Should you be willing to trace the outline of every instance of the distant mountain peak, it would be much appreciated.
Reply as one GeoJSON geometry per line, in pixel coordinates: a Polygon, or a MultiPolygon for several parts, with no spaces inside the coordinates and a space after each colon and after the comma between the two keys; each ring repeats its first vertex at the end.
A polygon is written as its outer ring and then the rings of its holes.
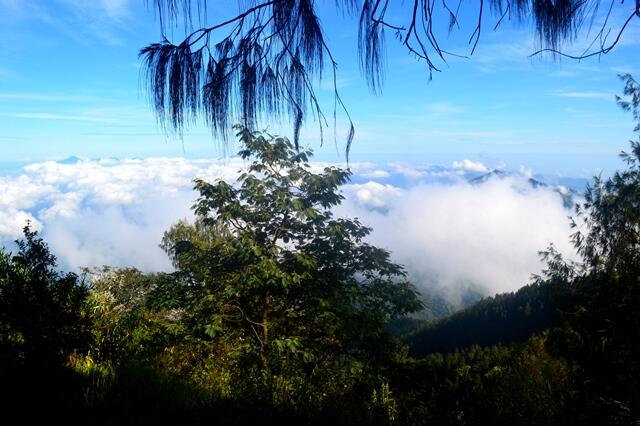
{"type": "MultiPolygon", "coordinates": [[[[533,189],[544,188],[551,188],[562,197],[565,208],[572,208],[574,204],[574,196],[578,194],[578,192],[574,190],[561,185],[551,185],[531,177],[526,177],[528,183],[533,189]]],[[[469,180],[470,183],[474,185],[479,185],[484,183],[493,178],[503,179],[510,177],[525,177],[523,175],[506,172],[502,170],[495,169],[487,173],[469,180]]]]}
{"type": "Polygon", "coordinates": [[[475,184],[480,184],[485,182],[494,177],[499,178],[504,178],[512,176],[512,174],[499,169],[494,169],[489,172],[473,178],[469,180],[470,183],[475,184]]]}
{"type": "Polygon", "coordinates": [[[62,164],[70,165],[79,163],[83,161],[83,159],[74,155],[61,160],[57,161],[57,163],[62,164]]]}

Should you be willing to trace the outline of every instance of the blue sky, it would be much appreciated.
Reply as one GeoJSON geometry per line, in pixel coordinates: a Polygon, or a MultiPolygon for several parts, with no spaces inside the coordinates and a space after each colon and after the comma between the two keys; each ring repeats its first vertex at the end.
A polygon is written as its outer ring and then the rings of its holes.
{"type": "MultiPolygon", "coordinates": [[[[618,48],[608,55],[579,62],[565,60],[560,63],[526,58],[536,47],[529,28],[516,29],[509,25],[492,33],[494,19],[487,16],[479,47],[472,59],[453,59],[429,83],[425,66],[415,61],[389,37],[387,45],[388,71],[382,95],[371,95],[358,71],[355,20],[336,15],[329,0],[320,17],[339,65],[339,87],[357,128],[351,159],[357,161],[449,164],[466,158],[492,167],[506,163],[513,170],[521,165],[540,173],[587,177],[602,170],[607,174],[620,166],[617,154],[633,137],[633,120],[615,105],[614,97],[623,87],[616,74],[622,72],[640,73],[639,18],[633,21],[618,48]]],[[[0,0],[0,142],[3,154],[0,163],[7,166],[77,155],[87,157],[136,157],[185,156],[189,158],[223,157],[221,144],[213,140],[205,128],[197,126],[188,131],[181,140],[164,136],[147,104],[137,55],[140,48],[160,39],[159,23],[145,0],[0,0]]],[[[320,148],[315,123],[308,123],[303,142],[315,147],[317,158],[327,161],[344,161],[343,146],[339,139],[337,150],[330,141],[320,148]]],[[[471,13],[463,19],[461,34],[443,39],[449,49],[468,54],[466,39],[473,30],[471,13]]],[[[221,16],[234,12],[237,3],[216,1],[210,11],[221,16]],[[224,4],[234,4],[231,10],[224,10],[224,4]]],[[[328,113],[333,106],[327,82],[318,91],[328,113]]],[[[273,125],[275,129],[290,134],[289,127],[273,125]]],[[[339,118],[339,127],[344,127],[344,118],[339,118]]]]}
{"type": "MultiPolygon", "coordinates": [[[[375,230],[371,241],[392,251],[395,260],[405,265],[418,286],[438,285],[449,288],[475,283],[492,292],[516,289],[542,268],[537,253],[553,242],[563,253],[572,256],[565,186],[582,186],[586,180],[560,177],[589,177],[602,171],[605,175],[622,166],[617,155],[634,138],[632,116],[616,107],[614,95],[623,89],[617,73],[640,73],[640,19],[635,19],[612,54],[580,62],[528,59],[536,47],[530,28],[518,29],[508,25],[492,33],[494,19],[487,15],[478,49],[472,59],[451,59],[429,83],[427,70],[389,37],[387,45],[387,72],[383,93],[374,97],[358,71],[356,21],[335,13],[333,0],[323,0],[320,13],[327,40],[339,65],[338,86],[355,124],[356,135],[351,154],[354,180],[344,188],[345,202],[337,213],[359,217],[375,230]],[[468,181],[497,167],[519,172],[473,184],[468,181]],[[533,173],[544,174],[550,186],[532,187],[527,178],[533,173]]],[[[222,145],[201,125],[189,129],[182,139],[167,136],[157,124],[146,98],[138,54],[141,48],[160,39],[159,23],[145,0],[0,0],[0,247],[18,238],[27,219],[41,232],[66,269],[106,264],[156,270],[170,268],[169,261],[158,247],[164,230],[181,218],[192,218],[192,177],[234,179],[243,163],[226,155],[222,145]],[[71,156],[83,157],[77,161],[55,162],[71,156]]],[[[308,122],[301,141],[316,150],[316,161],[344,162],[344,141],[320,143],[316,123],[308,122]]],[[[468,38],[473,31],[474,9],[462,17],[462,31],[439,39],[446,49],[469,54],[468,38]]],[[[221,20],[238,10],[236,1],[210,1],[210,14],[221,20]]],[[[317,95],[329,116],[333,106],[331,81],[319,84],[317,95]]],[[[288,123],[266,123],[272,131],[292,135],[288,123]]],[[[346,134],[345,116],[338,116],[338,129],[346,134]]],[[[390,20],[402,14],[400,9],[390,11],[390,20]]],[[[568,51],[580,52],[584,39],[568,51]]]]}

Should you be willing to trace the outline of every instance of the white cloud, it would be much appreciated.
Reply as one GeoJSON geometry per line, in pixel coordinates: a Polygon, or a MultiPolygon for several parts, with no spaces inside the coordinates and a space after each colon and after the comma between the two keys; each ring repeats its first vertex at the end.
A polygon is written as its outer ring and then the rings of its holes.
{"type": "Polygon", "coordinates": [[[83,208],[72,217],[57,215],[45,220],[43,234],[54,252],[70,267],[109,265],[138,267],[148,271],[171,270],[171,264],[164,252],[158,246],[162,237],[162,233],[179,219],[192,217],[189,208],[195,196],[189,191],[183,191],[171,196],[148,196],[129,206],[115,204],[96,208],[83,208]]]}
{"type": "Polygon", "coordinates": [[[359,176],[366,178],[386,178],[390,177],[390,173],[388,171],[384,170],[377,169],[368,172],[360,173],[359,176]]]}
{"type": "Polygon", "coordinates": [[[453,168],[459,170],[471,171],[478,172],[486,172],[490,170],[481,162],[474,162],[465,158],[463,161],[453,161],[453,168]]]}
{"type": "Polygon", "coordinates": [[[561,97],[575,98],[584,99],[595,99],[613,102],[615,98],[613,93],[602,92],[594,91],[558,91],[553,93],[554,96],[561,97]]]}
{"type": "Polygon", "coordinates": [[[64,36],[79,44],[87,45],[97,41],[104,44],[113,45],[122,45],[124,41],[123,34],[132,31],[131,22],[132,16],[131,12],[132,0],[52,0],[46,1],[0,0],[0,12],[6,12],[4,16],[0,13],[0,17],[15,22],[34,23],[38,25],[45,25],[56,33],[64,36]]]}
{"type": "MultiPolygon", "coordinates": [[[[136,105],[122,104],[117,105],[111,104],[114,106],[96,108],[92,107],[78,109],[60,110],[59,109],[55,112],[47,111],[36,111],[8,112],[0,113],[0,116],[28,120],[63,121],[81,122],[120,125],[128,126],[152,118],[152,113],[147,109],[141,106],[136,105]]],[[[95,98],[88,97],[87,98],[70,96],[68,98],[42,95],[44,96],[33,95],[32,101],[44,101],[49,99],[70,102],[84,100],[88,101],[95,98]]],[[[15,94],[16,99],[30,99],[27,95],[15,94]]],[[[0,101],[4,95],[0,94],[0,101]]]]}
{"type": "Polygon", "coordinates": [[[431,137],[454,138],[486,139],[506,138],[512,136],[511,132],[506,130],[492,131],[470,130],[421,130],[419,131],[413,131],[411,134],[418,137],[431,137]]]}
{"type": "Polygon", "coordinates": [[[524,176],[528,178],[530,178],[533,176],[533,172],[532,169],[527,167],[523,165],[519,165],[518,167],[518,171],[524,176]]]}
{"type": "Polygon", "coordinates": [[[20,175],[0,178],[0,240],[8,242],[20,236],[27,219],[33,220],[35,228],[42,228],[43,234],[64,266],[70,268],[108,264],[123,266],[136,266],[146,270],[164,270],[171,268],[168,259],[157,246],[165,230],[180,218],[191,216],[190,207],[197,196],[192,190],[194,176],[213,181],[217,177],[234,180],[243,164],[241,160],[189,160],[178,158],[154,158],[142,160],[102,160],[98,161],[80,160],[72,164],[52,162],[37,163],[26,166],[20,175]]]}
{"type": "Polygon", "coordinates": [[[349,77],[343,76],[340,78],[336,78],[335,82],[332,78],[325,78],[321,81],[320,86],[321,90],[331,91],[338,90],[346,87],[350,85],[353,79],[349,77]]]}
{"type": "Polygon", "coordinates": [[[356,184],[348,185],[346,189],[348,192],[354,194],[357,201],[360,205],[375,208],[383,208],[392,203],[392,199],[402,195],[402,190],[392,185],[385,185],[371,181],[364,184],[356,184]]]}
{"type": "Polygon", "coordinates": [[[3,208],[0,212],[0,236],[1,236],[8,240],[15,239],[21,236],[22,234],[21,230],[29,221],[34,229],[40,229],[41,227],[40,223],[29,213],[11,208],[3,208]]]}
{"type": "Polygon", "coordinates": [[[72,121],[89,122],[111,124],[116,124],[119,122],[107,118],[87,115],[75,115],[51,113],[45,113],[28,112],[24,113],[14,113],[2,114],[3,116],[15,118],[27,119],[42,120],[65,121],[72,121]]]}
{"type": "Polygon", "coordinates": [[[354,187],[340,213],[358,217],[374,229],[372,239],[374,243],[390,250],[394,259],[405,265],[413,282],[420,288],[437,286],[455,294],[456,290],[471,285],[483,288],[490,293],[512,291],[527,283],[531,274],[540,272],[542,265],[537,253],[553,243],[564,253],[572,257],[574,252],[569,241],[571,231],[567,218],[570,212],[564,208],[561,196],[549,188],[532,188],[524,178],[491,179],[479,186],[460,181],[453,185],[427,184],[403,190],[400,196],[386,197],[384,207],[376,203],[376,210],[369,209],[369,203],[360,196],[361,187],[354,187]]]}
{"type": "MultiPolygon", "coordinates": [[[[57,94],[45,93],[37,93],[15,92],[10,93],[6,92],[4,93],[0,93],[0,100],[25,101],[48,102],[104,102],[109,100],[101,97],[80,95],[57,94]]],[[[2,75],[2,70],[0,67],[0,75],[2,75]]]]}
{"type": "MultiPolygon", "coordinates": [[[[448,184],[421,184],[404,188],[372,181],[346,185],[343,189],[347,201],[336,211],[340,215],[355,216],[374,228],[371,242],[391,250],[394,260],[406,266],[413,281],[420,287],[433,286],[454,289],[473,283],[491,292],[513,290],[525,284],[530,274],[539,272],[541,268],[537,253],[553,241],[564,253],[571,253],[569,238],[570,230],[560,195],[549,188],[533,188],[521,177],[490,180],[480,185],[470,185],[460,178],[448,184]]],[[[211,181],[219,177],[232,182],[246,163],[234,158],[223,160],[188,160],[181,158],[152,158],[124,160],[78,160],[69,164],[50,162],[30,164],[19,175],[0,177],[0,238],[5,244],[19,236],[26,220],[31,220],[42,233],[65,268],[102,265],[135,266],[148,271],[170,269],[170,262],[158,246],[163,232],[179,219],[192,217],[190,207],[197,195],[192,189],[192,178],[198,177],[211,181]]],[[[424,176],[424,172],[405,164],[384,167],[370,164],[353,164],[357,176],[387,169],[413,176],[424,176]]],[[[463,163],[464,167],[478,168],[478,163],[463,163]]]]}
{"type": "Polygon", "coordinates": [[[636,70],[632,67],[628,66],[614,66],[610,68],[612,72],[614,72],[617,74],[632,74],[632,75],[636,74],[636,70]]]}
{"type": "Polygon", "coordinates": [[[426,176],[425,172],[418,169],[411,165],[404,163],[391,163],[390,165],[393,171],[404,176],[404,177],[416,179],[426,176]]]}
{"type": "Polygon", "coordinates": [[[506,162],[500,161],[494,166],[494,169],[498,170],[502,170],[506,169],[508,165],[506,162]]]}
{"type": "Polygon", "coordinates": [[[103,9],[107,14],[110,17],[114,19],[119,19],[129,14],[129,6],[130,0],[102,0],[101,3],[103,9]]]}

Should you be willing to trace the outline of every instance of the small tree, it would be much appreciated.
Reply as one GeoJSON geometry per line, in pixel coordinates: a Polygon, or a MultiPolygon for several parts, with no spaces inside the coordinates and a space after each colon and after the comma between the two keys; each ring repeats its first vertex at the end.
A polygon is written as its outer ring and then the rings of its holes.
{"type": "Polygon", "coordinates": [[[91,352],[92,357],[100,361],[108,360],[114,363],[120,362],[124,359],[144,356],[148,352],[155,351],[164,341],[158,344],[158,336],[168,337],[169,333],[162,333],[162,312],[156,312],[149,308],[148,299],[161,275],[143,273],[136,269],[129,268],[117,269],[104,266],[103,268],[85,269],[84,273],[90,280],[91,291],[89,297],[92,317],[93,345],[91,352]]]}
{"type": "Polygon", "coordinates": [[[87,296],[87,289],[75,273],[62,274],[56,270],[56,258],[50,252],[48,246],[28,224],[24,229],[24,239],[16,241],[18,252],[14,255],[0,250],[0,356],[4,366],[26,365],[30,367],[49,367],[63,364],[66,357],[75,350],[84,348],[88,343],[88,335],[89,322],[84,308],[87,296]]]}
{"type": "Polygon", "coordinates": [[[304,371],[307,379],[317,378],[319,371],[329,372],[331,378],[343,371],[360,374],[366,366],[374,365],[390,354],[393,347],[385,329],[390,319],[421,308],[414,288],[405,278],[404,268],[390,261],[388,252],[364,242],[371,230],[356,219],[335,218],[331,209],[344,199],[337,189],[349,180],[350,171],[328,166],[320,174],[312,173],[308,160],[311,150],[296,151],[288,139],[250,131],[238,126],[238,136],[244,147],[238,155],[252,161],[235,186],[220,180],[213,183],[197,180],[195,188],[201,194],[194,207],[199,224],[187,233],[183,222],[166,234],[163,245],[174,257],[180,279],[182,300],[189,305],[193,327],[200,336],[222,345],[227,354],[239,356],[250,366],[262,375],[304,371]]]}

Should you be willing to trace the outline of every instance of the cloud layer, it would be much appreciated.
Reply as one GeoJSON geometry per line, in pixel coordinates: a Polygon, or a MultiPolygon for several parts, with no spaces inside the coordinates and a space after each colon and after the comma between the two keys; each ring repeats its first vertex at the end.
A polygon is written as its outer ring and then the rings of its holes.
{"type": "Polygon", "coordinates": [[[211,180],[219,177],[233,180],[243,165],[239,160],[217,161],[190,161],[178,158],[154,158],[125,160],[106,159],[97,161],[74,159],[62,163],[54,162],[36,163],[25,167],[19,175],[0,178],[0,240],[7,242],[19,237],[26,220],[30,220],[36,229],[40,229],[54,252],[66,267],[98,266],[104,264],[123,266],[136,266],[145,270],[170,270],[170,263],[158,246],[163,232],[179,219],[191,216],[190,208],[195,198],[192,181],[195,177],[211,180]]]}
{"type": "Polygon", "coordinates": [[[531,274],[540,272],[541,266],[538,252],[553,243],[566,255],[573,257],[573,250],[569,242],[568,212],[563,205],[561,196],[549,187],[534,188],[522,177],[494,178],[477,185],[461,181],[454,184],[420,184],[407,189],[400,189],[376,184],[354,185],[355,197],[349,197],[344,208],[345,214],[362,217],[374,230],[372,236],[373,242],[390,250],[398,261],[404,264],[414,282],[420,287],[434,287],[446,290],[451,297],[459,295],[461,289],[472,287],[487,293],[512,291],[527,283],[531,274]]]}
{"type": "MultiPolygon", "coordinates": [[[[497,176],[477,184],[468,183],[469,179],[488,169],[482,164],[467,160],[455,163],[454,167],[364,164],[353,164],[354,182],[344,187],[345,203],[335,212],[339,215],[356,216],[373,228],[371,241],[392,251],[394,260],[405,265],[413,281],[421,288],[441,288],[455,296],[460,288],[472,287],[481,288],[490,293],[513,290],[527,283],[530,274],[540,272],[541,266],[537,253],[553,242],[565,253],[572,253],[568,238],[570,231],[562,197],[551,187],[533,187],[523,175],[497,176]]],[[[73,158],[66,161],[30,164],[15,175],[0,177],[0,240],[9,248],[11,241],[19,237],[26,220],[30,220],[40,230],[65,268],[106,265],[135,266],[144,270],[171,270],[170,262],[158,246],[163,232],[179,219],[192,217],[190,207],[197,195],[192,191],[192,178],[235,180],[244,163],[239,159],[215,160],[190,160],[174,158],[84,160],[73,158]]]]}

